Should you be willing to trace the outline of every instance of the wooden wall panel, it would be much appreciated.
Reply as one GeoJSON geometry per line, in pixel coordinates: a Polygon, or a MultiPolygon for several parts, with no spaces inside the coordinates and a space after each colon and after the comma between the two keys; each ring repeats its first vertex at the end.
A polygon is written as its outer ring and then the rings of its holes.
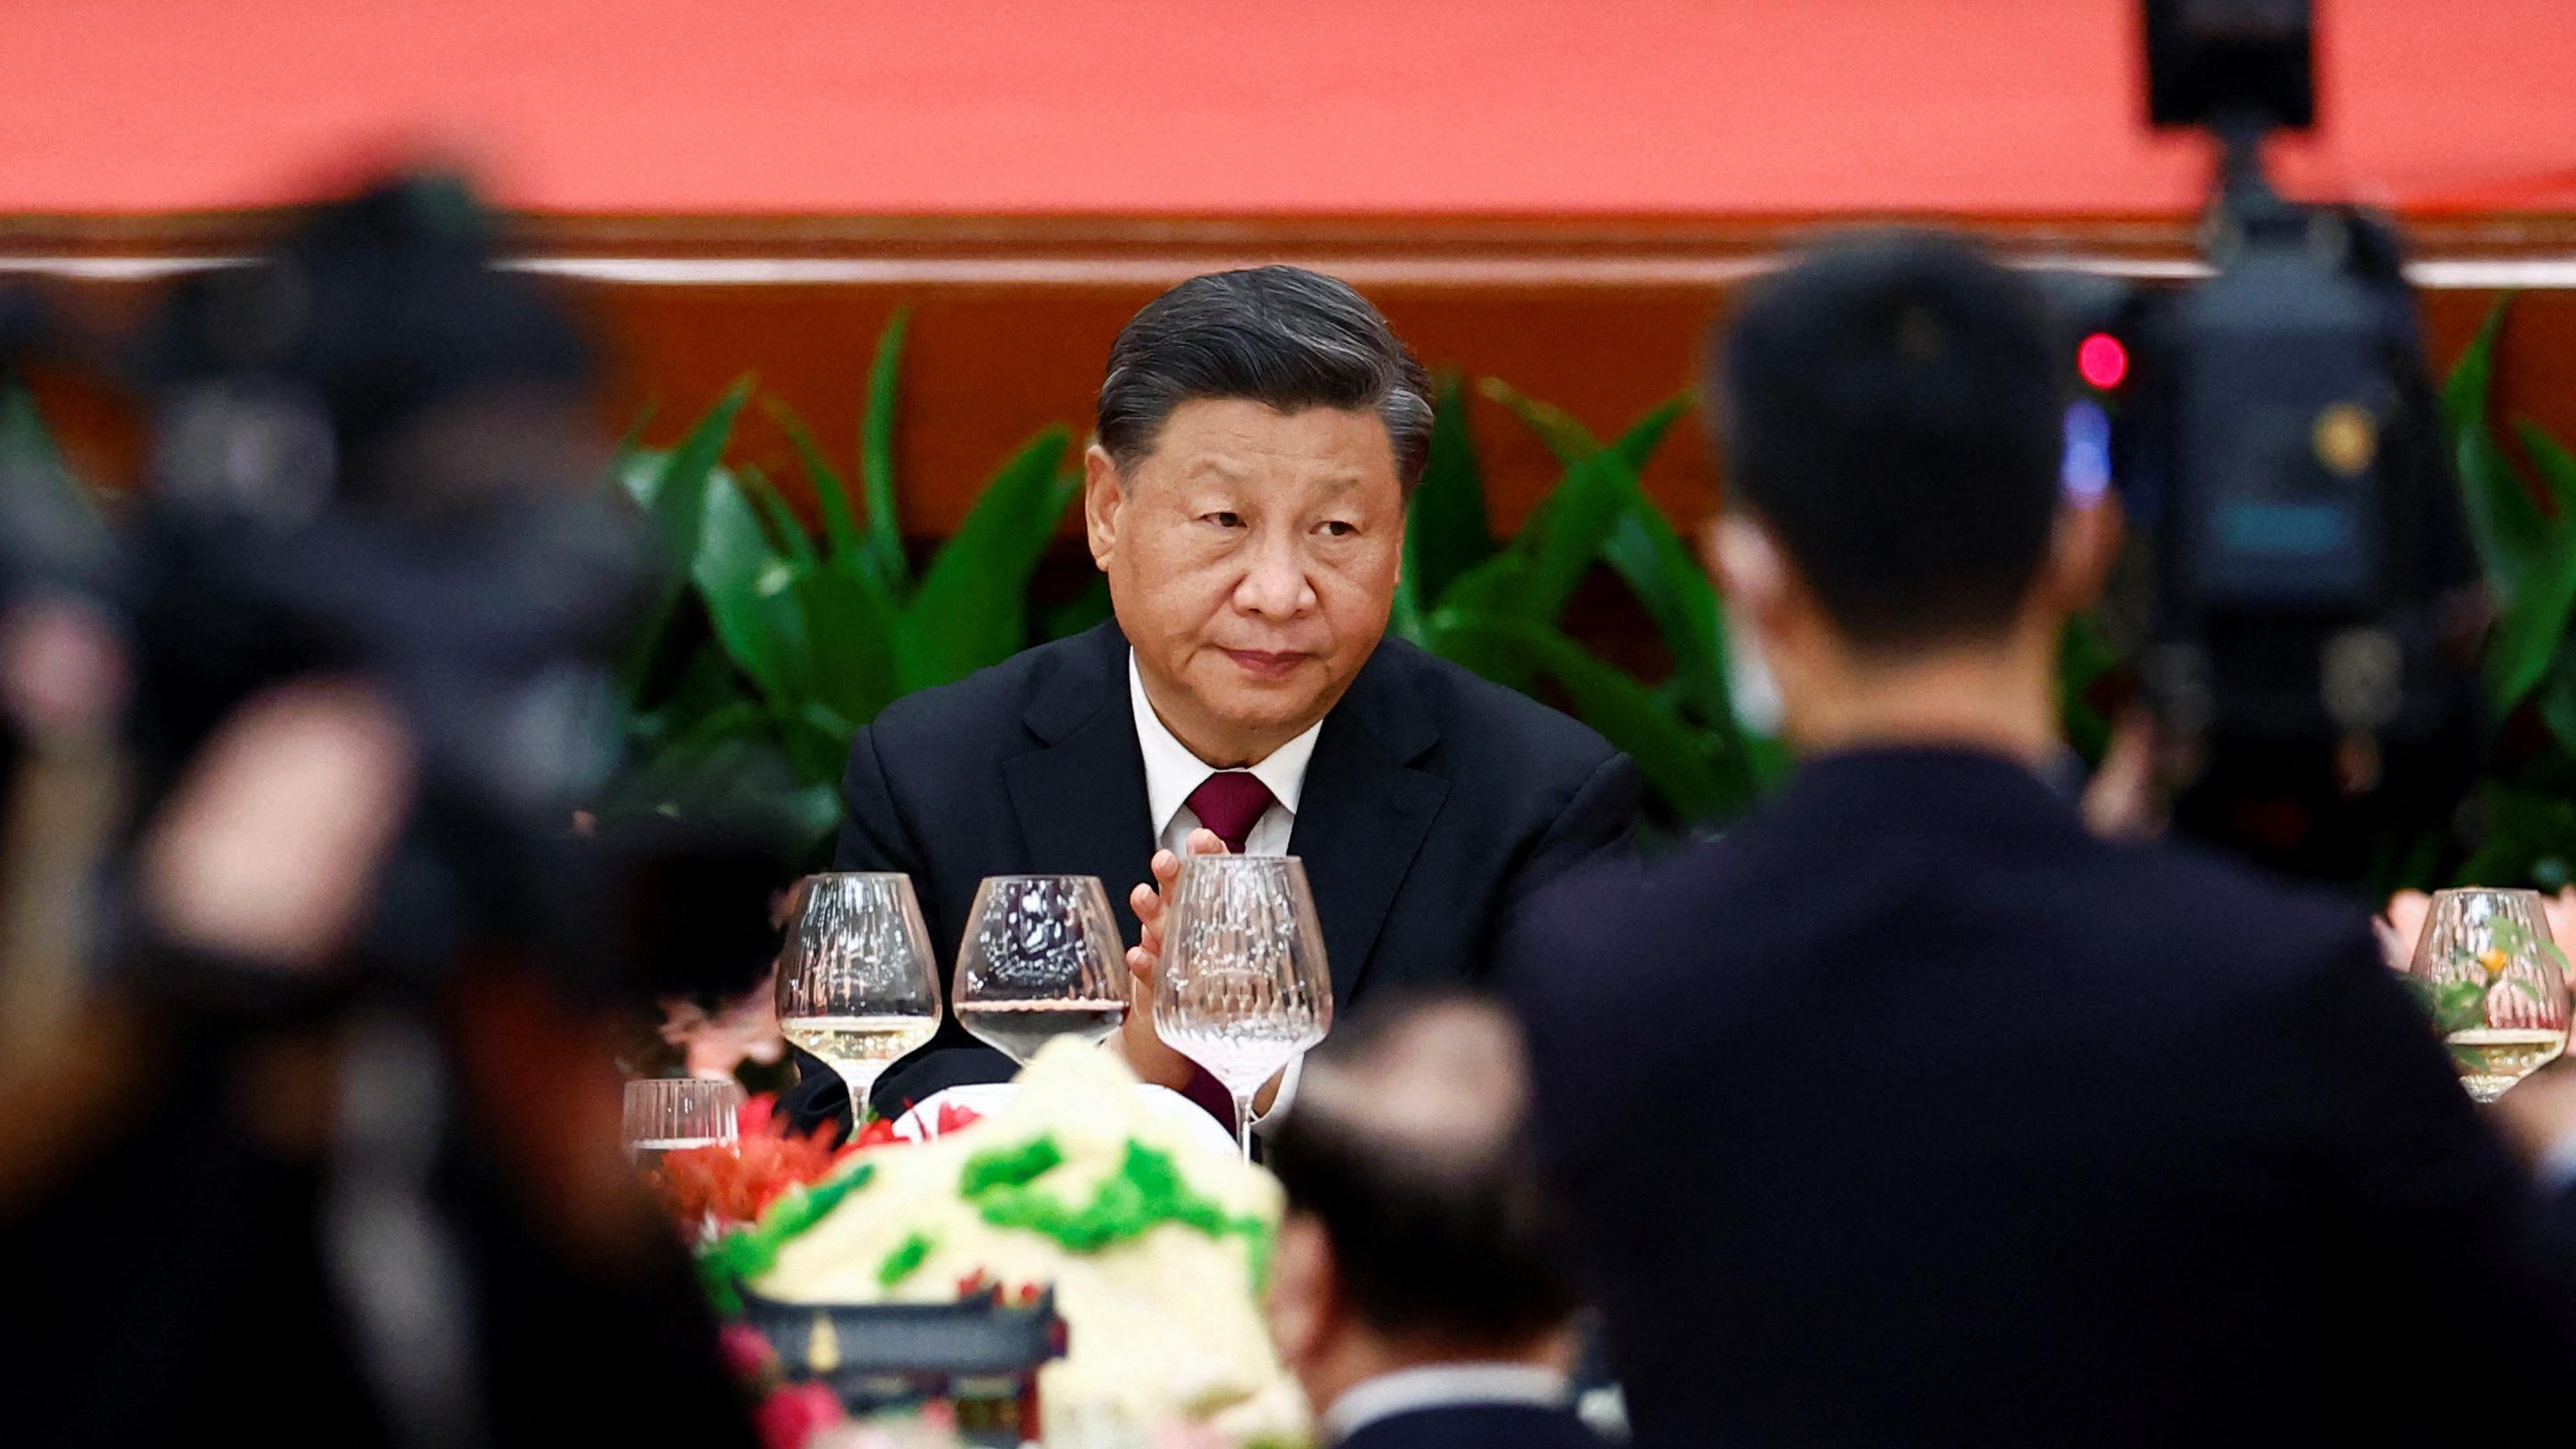
{"type": "MultiPolygon", "coordinates": [[[[1030,434],[1053,421],[1084,429],[1106,350],[1120,323],[1161,288],[1198,271],[1275,259],[1317,265],[1360,284],[1433,367],[1500,377],[1607,432],[1682,388],[1728,291],[1815,227],[1815,222],[1350,220],[1246,222],[740,220],[684,222],[521,220],[514,243],[529,265],[554,277],[593,318],[615,357],[604,419],[618,428],[652,407],[651,438],[666,439],[746,370],[811,421],[835,459],[850,458],[871,343],[895,307],[913,312],[897,451],[908,529],[920,536],[947,533],[990,468],[1030,434]]],[[[2502,371],[2507,404],[2576,439],[2576,220],[2502,217],[2421,223],[2415,235],[2424,312],[2438,365],[2455,356],[2502,285],[2523,288],[2502,371]]],[[[230,216],[84,222],[0,221],[0,273],[41,282],[100,317],[133,316],[173,271],[249,251],[268,221],[230,216]]],[[[2081,223],[1990,221],[1977,227],[2023,258],[2160,274],[2190,261],[2188,232],[2177,222],[2146,219],[2081,223]]],[[[1473,417],[1502,524],[1514,523],[1555,474],[1545,453],[1497,407],[1478,402],[1473,417]]],[[[96,397],[49,385],[43,395],[76,458],[98,471],[130,471],[134,451],[117,415],[96,397]]],[[[1680,518],[1700,516],[1717,484],[1694,419],[1648,470],[1649,489],[1680,518]]],[[[737,455],[789,480],[797,474],[782,434],[765,417],[745,423],[737,455]]]]}

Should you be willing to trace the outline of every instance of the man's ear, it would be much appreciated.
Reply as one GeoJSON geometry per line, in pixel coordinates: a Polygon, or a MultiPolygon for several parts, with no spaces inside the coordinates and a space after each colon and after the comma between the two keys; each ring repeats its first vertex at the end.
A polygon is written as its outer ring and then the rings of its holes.
{"type": "Polygon", "coordinates": [[[1096,567],[1105,571],[1115,551],[1121,515],[1129,493],[1117,466],[1105,449],[1095,443],[1085,450],[1084,512],[1088,545],[1096,567]]]}
{"type": "Polygon", "coordinates": [[[1789,589],[1788,565],[1776,542],[1755,521],[1740,515],[1722,514],[1711,519],[1701,530],[1702,558],[1732,608],[1751,620],[1775,616],[1789,589]]]}
{"type": "Polygon", "coordinates": [[[1271,1260],[1267,1312],[1274,1341],[1282,1362],[1293,1369],[1318,1355],[1329,1340],[1340,1297],[1337,1271],[1322,1223],[1309,1214],[1291,1213],[1281,1222],[1271,1260]]]}
{"type": "Polygon", "coordinates": [[[2087,502],[2069,500],[2061,504],[2053,526],[2050,550],[2042,581],[2048,603],[2059,613],[2074,614],[2092,606],[2101,596],[2125,539],[2125,519],[2117,499],[2105,494],[2087,502]]]}

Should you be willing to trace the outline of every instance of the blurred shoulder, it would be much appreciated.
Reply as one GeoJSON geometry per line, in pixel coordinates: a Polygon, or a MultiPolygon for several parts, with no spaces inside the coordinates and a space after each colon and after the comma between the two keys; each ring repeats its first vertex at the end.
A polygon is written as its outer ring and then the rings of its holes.
{"type": "Polygon", "coordinates": [[[2374,905],[2360,894],[2273,875],[2200,845],[2161,843],[2141,846],[2102,845],[2095,851],[2097,884],[2088,894],[2104,935],[2133,944],[2141,957],[2158,963],[2159,975],[2220,999],[2308,990],[2322,974],[2340,974],[2357,963],[2376,963],[2377,949],[2370,926],[2374,905]]]}

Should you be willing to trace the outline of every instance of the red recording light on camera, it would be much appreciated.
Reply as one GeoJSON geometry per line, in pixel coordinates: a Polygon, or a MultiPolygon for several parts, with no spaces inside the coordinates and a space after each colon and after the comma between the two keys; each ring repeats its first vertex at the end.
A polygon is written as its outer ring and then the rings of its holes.
{"type": "Polygon", "coordinates": [[[2107,391],[2118,387],[2128,374],[2130,364],[2127,349],[2117,338],[2108,333],[2096,332],[2085,337],[2079,345],[2077,356],[2078,372],[2085,382],[2096,389],[2107,391]]]}

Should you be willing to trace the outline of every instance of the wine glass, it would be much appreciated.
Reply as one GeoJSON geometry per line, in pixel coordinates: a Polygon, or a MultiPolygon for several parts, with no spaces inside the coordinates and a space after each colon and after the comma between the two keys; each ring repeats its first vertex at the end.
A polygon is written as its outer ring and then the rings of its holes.
{"type": "Polygon", "coordinates": [[[1300,859],[1287,856],[1185,855],[1167,904],[1153,1009],[1155,1029],[1162,1040],[1206,1069],[1233,1097],[1239,1148],[1250,1161],[1252,1098],[1264,1082],[1327,1034],[1333,1010],[1331,979],[1310,889],[1300,859]]]}
{"type": "Polygon", "coordinates": [[[2409,978],[2428,1002],[2470,1095],[2482,1102],[2494,1100],[2522,1078],[2565,1051],[2571,1026],[2566,957],[2550,936],[2541,896],[2530,890],[2456,889],[2436,893],[2409,968],[2409,978]]]}
{"type": "Polygon", "coordinates": [[[807,876],[796,885],[776,976],[777,1007],[783,1036],[830,1065],[849,1087],[854,1122],[867,1115],[870,1088],[886,1066],[929,1041],[938,1028],[940,1004],[926,928],[908,876],[898,873],[829,873],[807,876]]]}
{"type": "Polygon", "coordinates": [[[1128,1007],[1129,983],[1122,940],[1101,879],[1093,876],[1011,875],[986,878],[978,888],[958,954],[951,1001],[966,1030],[1025,1066],[1054,1037],[1071,1036],[1096,1044],[1118,1029],[1128,1007]]]}
{"type": "Polygon", "coordinates": [[[697,1078],[632,1079],[624,1084],[623,1133],[630,1155],[643,1167],[656,1167],[668,1152],[734,1142],[738,1134],[738,1110],[745,1097],[742,1087],[734,1081],[697,1078]]]}

